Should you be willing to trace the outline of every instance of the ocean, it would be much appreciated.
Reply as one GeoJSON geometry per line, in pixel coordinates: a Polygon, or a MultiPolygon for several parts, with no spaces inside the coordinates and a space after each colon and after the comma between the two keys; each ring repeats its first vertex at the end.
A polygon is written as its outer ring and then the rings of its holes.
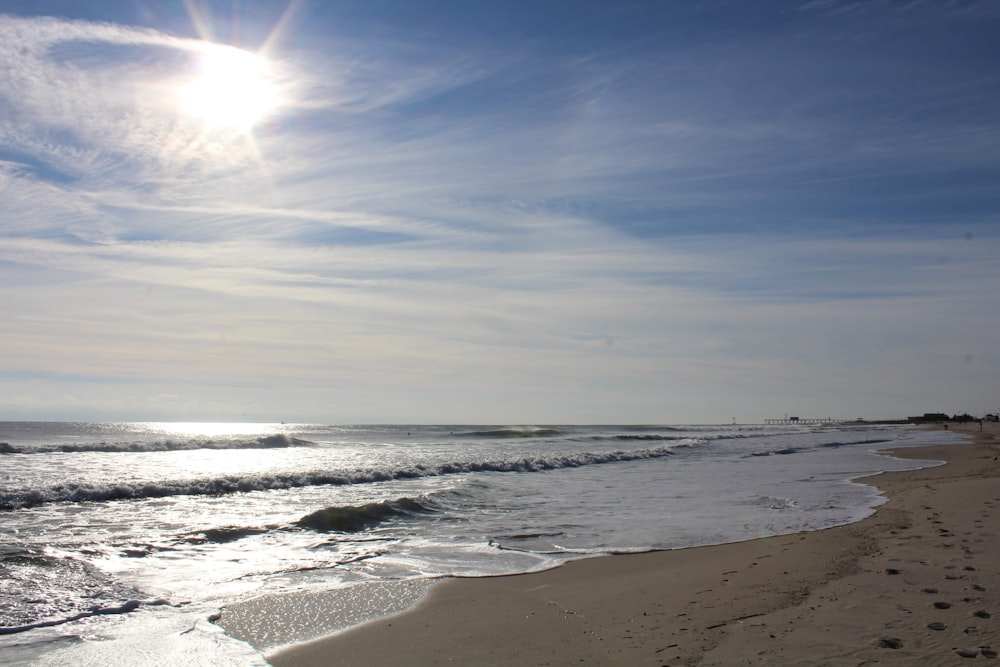
{"type": "Polygon", "coordinates": [[[440,426],[279,424],[0,422],[0,663],[7,665],[267,665],[265,654],[281,646],[334,632],[411,607],[435,578],[528,572],[595,555],[690,547],[823,528],[861,520],[884,501],[875,488],[850,481],[857,477],[933,464],[877,455],[875,450],[964,441],[962,435],[889,425],[440,426]]]}

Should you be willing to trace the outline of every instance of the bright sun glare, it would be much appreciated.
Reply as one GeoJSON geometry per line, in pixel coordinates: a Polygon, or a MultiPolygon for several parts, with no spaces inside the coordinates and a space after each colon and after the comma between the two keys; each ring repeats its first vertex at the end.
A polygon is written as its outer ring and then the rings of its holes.
{"type": "Polygon", "coordinates": [[[217,46],[200,53],[194,78],[179,89],[182,108],[189,113],[202,119],[208,127],[233,129],[245,131],[271,114],[280,104],[279,93],[275,84],[271,65],[267,59],[250,52],[230,47],[217,46]]]}

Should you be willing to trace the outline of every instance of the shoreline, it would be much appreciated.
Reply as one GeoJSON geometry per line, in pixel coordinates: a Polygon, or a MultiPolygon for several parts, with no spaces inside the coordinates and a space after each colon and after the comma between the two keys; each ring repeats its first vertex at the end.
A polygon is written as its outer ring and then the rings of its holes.
{"type": "Polygon", "coordinates": [[[1000,551],[1000,460],[1000,427],[988,423],[980,434],[975,423],[952,429],[975,437],[971,444],[885,450],[897,457],[946,461],[945,465],[858,479],[879,488],[889,500],[863,521],[827,529],[720,545],[578,560],[543,572],[484,578],[444,580],[410,611],[307,643],[286,647],[266,656],[277,667],[307,667],[324,665],[549,664],[643,665],[900,664],[964,664],[969,657],[992,658],[1000,648],[1000,569],[993,556],[1000,551]]]}

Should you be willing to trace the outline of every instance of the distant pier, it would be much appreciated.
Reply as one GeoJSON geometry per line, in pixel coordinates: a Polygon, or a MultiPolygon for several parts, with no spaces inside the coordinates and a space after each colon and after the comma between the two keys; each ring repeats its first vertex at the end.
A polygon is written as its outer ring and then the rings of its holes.
{"type": "Polygon", "coordinates": [[[818,425],[839,423],[843,421],[830,418],[803,418],[792,416],[794,417],[788,417],[772,419],[765,419],[764,422],[767,425],[818,425]]]}

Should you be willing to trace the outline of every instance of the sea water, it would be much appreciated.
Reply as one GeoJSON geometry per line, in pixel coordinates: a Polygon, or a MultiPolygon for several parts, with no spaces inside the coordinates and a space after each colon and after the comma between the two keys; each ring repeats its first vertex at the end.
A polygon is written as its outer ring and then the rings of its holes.
{"type": "Polygon", "coordinates": [[[827,527],[860,520],[884,500],[875,488],[850,481],[880,471],[910,469],[931,464],[874,454],[881,449],[963,441],[961,436],[906,427],[873,425],[577,426],[349,426],[302,424],[60,423],[0,422],[0,663],[50,665],[262,665],[266,652],[403,610],[416,602],[435,578],[515,573],[549,568],[571,559],[606,554],[689,547],[827,527]]]}

